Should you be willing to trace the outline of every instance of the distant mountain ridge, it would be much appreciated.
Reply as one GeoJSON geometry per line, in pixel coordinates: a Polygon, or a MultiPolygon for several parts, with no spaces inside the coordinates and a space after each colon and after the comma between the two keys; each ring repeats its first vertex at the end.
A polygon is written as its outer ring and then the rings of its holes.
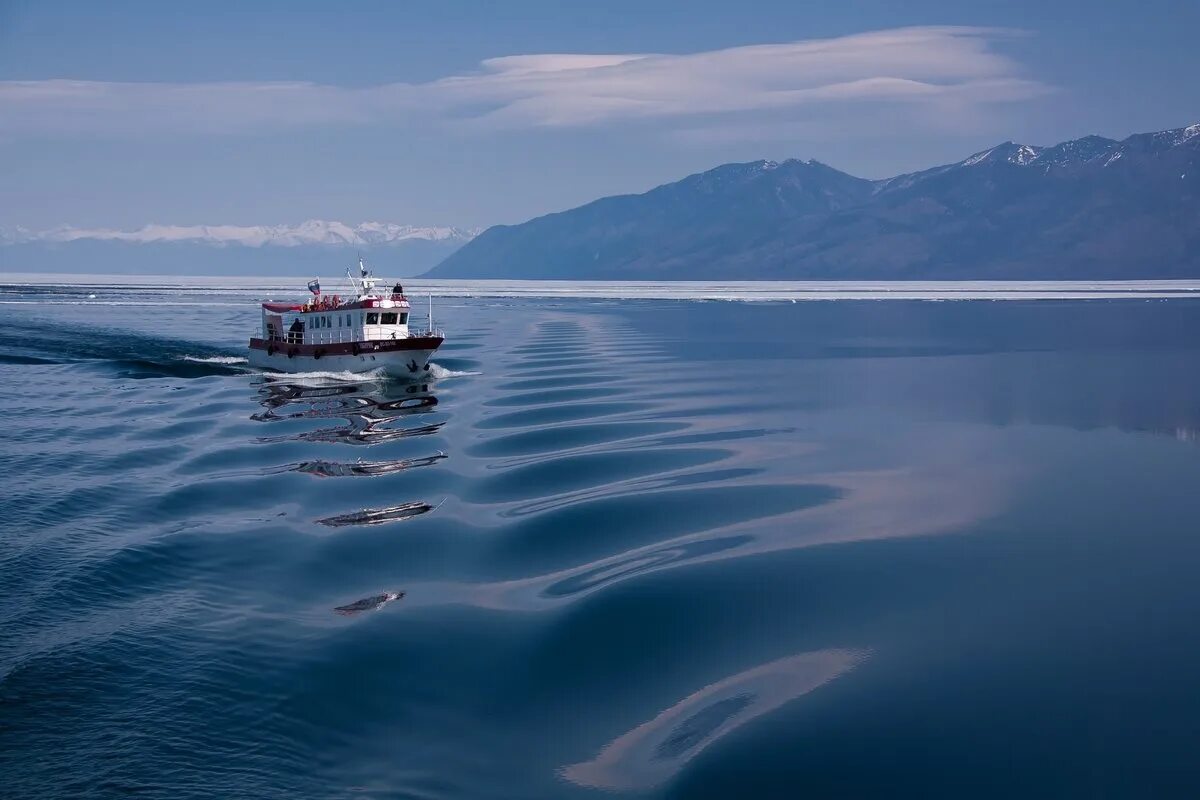
{"type": "Polygon", "coordinates": [[[1006,142],[950,164],[878,181],[857,178],[816,161],[764,161],[724,165],[639,194],[610,197],[513,226],[496,226],[483,232],[427,274],[439,278],[642,279],[1114,279],[1200,277],[1200,124],[1115,140],[1093,135],[1047,147],[1006,142]]]}
{"type": "Polygon", "coordinates": [[[62,226],[37,232],[22,228],[0,230],[0,268],[15,271],[101,271],[119,273],[269,274],[274,272],[327,274],[343,270],[355,250],[379,262],[376,267],[390,275],[410,275],[427,270],[475,236],[479,231],[453,227],[426,227],[367,221],[353,225],[335,221],[310,220],[294,225],[148,225],[135,230],[62,226]]]}
{"type": "Polygon", "coordinates": [[[37,242],[66,242],[84,239],[143,243],[187,241],[221,246],[235,244],[254,247],[266,245],[285,246],[299,246],[311,244],[350,245],[383,244],[412,239],[436,241],[454,240],[465,243],[480,231],[449,227],[422,227],[392,223],[364,222],[353,226],[340,222],[313,219],[296,225],[252,226],[218,225],[171,225],[151,224],[132,231],[100,228],[79,228],[65,225],[42,231],[33,231],[23,228],[0,230],[0,243],[11,244],[37,242]]]}

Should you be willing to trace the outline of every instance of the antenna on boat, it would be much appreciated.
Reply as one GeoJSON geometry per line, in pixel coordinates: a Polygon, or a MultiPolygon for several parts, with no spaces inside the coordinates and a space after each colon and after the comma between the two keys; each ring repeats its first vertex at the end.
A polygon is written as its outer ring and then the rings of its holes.
{"type": "Polygon", "coordinates": [[[432,292],[429,295],[429,301],[428,324],[429,330],[432,335],[434,328],[433,320],[432,303],[432,292]]]}
{"type": "Polygon", "coordinates": [[[361,289],[361,294],[366,295],[370,293],[378,280],[370,275],[367,267],[366,267],[360,252],[358,262],[360,275],[361,289]]]}

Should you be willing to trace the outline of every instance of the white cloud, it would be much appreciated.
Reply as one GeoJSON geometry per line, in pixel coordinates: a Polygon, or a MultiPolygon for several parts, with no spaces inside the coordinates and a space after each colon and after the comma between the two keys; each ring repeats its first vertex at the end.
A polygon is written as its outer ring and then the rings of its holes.
{"type": "Polygon", "coordinates": [[[962,109],[1025,100],[1047,92],[1045,84],[1023,76],[1017,63],[993,50],[994,42],[1017,34],[999,29],[956,27],[914,27],[874,32],[829,39],[737,47],[690,54],[542,54],[506,56],[484,60],[479,71],[418,84],[398,83],[356,88],[302,82],[120,83],[70,80],[0,81],[0,131],[60,135],[154,131],[220,133],[282,129],[318,125],[466,123],[488,127],[579,127],[626,121],[759,114],[827,113],[832,109],[894,103],[920,107],[924,113],[962,113],[962,109]]]}

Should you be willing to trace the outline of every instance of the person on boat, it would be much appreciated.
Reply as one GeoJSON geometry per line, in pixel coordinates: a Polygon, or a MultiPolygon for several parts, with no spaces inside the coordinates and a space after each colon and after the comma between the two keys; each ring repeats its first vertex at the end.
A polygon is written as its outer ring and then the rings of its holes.
{"type": "Polygon", "coordinates": [[[397,282],[394,287],[392,294],[395,296],[402,296],[404,293],[403,288],[400,282],[397,282]]]}
{"type": "Polygon", "coordinates": [[[293,322],[289,329],[288,338],[289,343],[294,344],[300,344],[303,338],[304,324],[298,317],[293,322]]]}

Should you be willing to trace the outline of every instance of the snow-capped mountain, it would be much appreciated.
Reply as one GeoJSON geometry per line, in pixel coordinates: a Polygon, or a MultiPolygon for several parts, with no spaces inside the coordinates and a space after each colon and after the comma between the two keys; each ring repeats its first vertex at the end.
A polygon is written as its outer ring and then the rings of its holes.
{"type": "Polygon", "coordinates": [[[133,230],[64,226],[38,231],[18,227],[0,231],[0,271],[102,272],[139,274],[172,273],[201,274],[339,274],[360,252],[384,273],[397,276],[412,275],[430,268],[470,240],[479,231],[452,227],[424,227],[378,222],[365,222],[353,225],[335,221],[311,220],[295,225],[178,225],[152,224],[133,230]]]}
{"type": "Polygon", "coordinates": [[[0,233],[1,240],[7,243],[54,242],[69,242],[85,240],[143,243],[186,242],[220,246],[239,245],[254,247],[266,246],[345,245],[354,246],[383,245],[414,239],[430,241],[466,243],[479,231],[448,227],[421,227],[391,223],[365,222],[353,226],[339,221],[309,220],[297,225],[251,226],[221,225],[176,225],[150,224],[135,230],[63,226],[41,231],[18,228],[0,233]]]}
{"type": "Polygon", "coordinates": [[[1132,136],[1122,142],[1093,135],[1047,147],[1008,142],[973,155],[953,166],[969,166],[1002,160],[1014,165],[1050,168],[1069,168],[1103,160],[1103,166],[1108,166],[1130,152],[1152,153],[1165,151],[1184,144],[1200,135],[1200,123],[1188,127],[1132,136]]]}
{"type": "Polygon", "coordinates": [[[1093,135],[1048,147],[1006,142],[951,164],[879,181],[860,179],[814,161],[755,162],[725,165],[640,194],[612,197],[518,225],[491,227],[436,267],[430,275],[449,278],[740,279],[1115,279],[1200,277],[1200,129],[1200,125],[1132,136],[1120,141],[1093,135]]]}

